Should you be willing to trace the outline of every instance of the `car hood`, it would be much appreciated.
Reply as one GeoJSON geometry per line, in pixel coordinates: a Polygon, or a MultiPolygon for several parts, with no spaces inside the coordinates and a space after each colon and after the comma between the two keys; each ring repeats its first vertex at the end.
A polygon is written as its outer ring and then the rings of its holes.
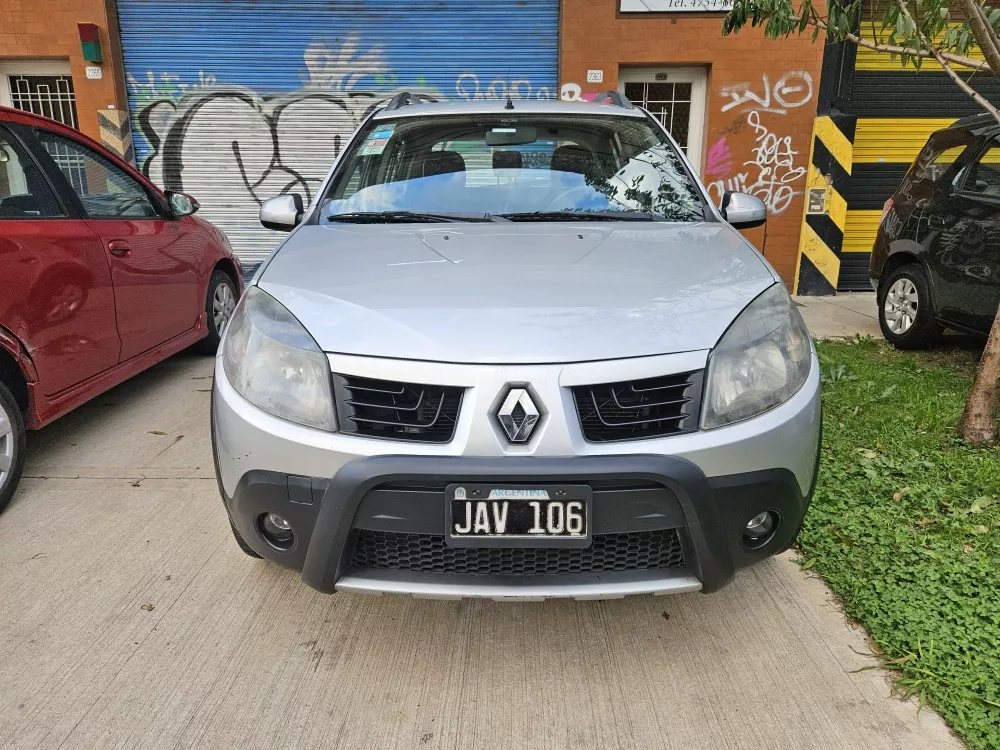
{"type": "Polygon", "coordinates": [[[300,320],[325,352],[450,362],[507,364],[571,362],[643,356],[712,348],[738,313],[776,279],[767,264],[735,230],[723,223],[687,224],[497,224],[452,223],[416,225],[309,225],[300,227],[276,253],[257,280],[260,287],[278,300],[300,320]]]}

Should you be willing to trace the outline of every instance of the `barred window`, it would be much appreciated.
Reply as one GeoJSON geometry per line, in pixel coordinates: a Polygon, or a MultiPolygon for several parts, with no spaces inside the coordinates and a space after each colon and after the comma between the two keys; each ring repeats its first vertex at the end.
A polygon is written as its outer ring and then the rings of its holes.
{"type": "Polygon", "coordinates": [[[78,130],[78,122],[72,78],[68,75],[8,75],[11,102],[14,108],[53,119],[78,130]]]}

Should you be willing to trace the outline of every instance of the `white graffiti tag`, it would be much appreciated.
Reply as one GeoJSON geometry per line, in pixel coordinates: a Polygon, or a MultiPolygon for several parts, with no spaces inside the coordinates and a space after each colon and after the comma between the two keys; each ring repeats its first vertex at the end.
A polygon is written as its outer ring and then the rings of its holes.
{"type": "Polygon", "coordinates": [[[745,192],[759,197],[767,206],[769,213],[780,214],[788,208],[795,196],[801,194],[801,190],[795,190],[793,184],[805,176],[807,168],[795,165],[795,159],[798,153],[792,146],[792,136],[778,137],[760,122],[760,115],[755,109],[747,114],[747,123],[754,131],[756,145],[751,151],[753,158],[744,162],[744,166],[750,166],[751,170],[740,172],[731,178],[717,180],[707,186],[719,201],[726,190],[745,192]]]}
{"type": "Polygon", "coordinates": [[[896,210],[892,207],[886,214],[882,221],[883,236],[888,240],[892,240],[897,238],[903,229],[903,223],[901,218],[896,210]]]}
{"type": "Polygon", "coordinates": [[[386,73],[390,67],[384,58],[383,49],[376,47],[362,51],[360,35],[353,34],[338,48],[332,48],[324,44],[312,43],[304,49],[303,57],[306,73],[303,83],[308,87],[314,87],[337,91],[349,91],[365,78],[386,73]]]}
{"type": "Polygon", "coordinates": [[[560,99],[563,101],[582,101],[582,87],[576,83],[564,83],[560,89],[560,99]]]}
{"type": "Polygon", "coordinates": [[[811,101],[813,93],[812,77],[808,71],[792,71],[785,74],[772,87],[767,74],[762,75],[761,88],[764,92],[759,95],[751,89],[751,84],[746,82],[734,83],[723,86],[721,92],[723,96],[728,96],[731,100],[720,109],[723,113],[737,107],[742,107],[741,111],[753,110],[785,115],[788,109],[800,107],[811,101]]]}
{"type": "Polygon", "coordinates": [[[535,91],[530,80],[526,79],[515,79],[508,81],[503,78],[496,78],[482,89],[478,76],[474,73],[462,73],[456,80],[455,88],[458,98],[470,101],[497,100],[506,99],[508,95],[513,99],[538,99],[542,100],[553,98],[550,89],[544,86],[535,91]]]}
{"type": "Polygon", "coordinates": [[[154,100],[136,112],[136,130],[152,147],[140,163],[141,169],[160,186],[193,194],[202,204],[201,214],[225,231],[239,253],[265,253],[274,246],[274,236],[259,226],[257,215],[262,201],[281,192],[298,192],[308,204],[335,159],[365,115],[396,92],[388,91],[379,93],[308,88],[272,97],[263,97],[249,88],[216,86],[177,99],[154,100]]]}

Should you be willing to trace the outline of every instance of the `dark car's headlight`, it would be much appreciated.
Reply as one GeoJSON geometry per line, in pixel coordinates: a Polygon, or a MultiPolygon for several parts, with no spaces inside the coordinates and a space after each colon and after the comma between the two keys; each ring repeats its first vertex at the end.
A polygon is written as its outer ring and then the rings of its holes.
{"type": "Polygon", "coordinates": [[[331,376],[327,357],[298,320],[272,297],[255,286],[251,286],[241,300],[225,333],[222,355],[225,374],[231,385],[243,398],[272,415],[297,423],[329,431],[336,430],[331,385],[331,376]]]}
{"type": "Polygon", "coordinates": [[[786,401],[800,389],[808,377],[812,356],[808,331],[799,313],[783,285],[778,282],[758,296],[736,319],[710,354],[701,426],[705,429],[719,427],[756,416],[786,401]]]}

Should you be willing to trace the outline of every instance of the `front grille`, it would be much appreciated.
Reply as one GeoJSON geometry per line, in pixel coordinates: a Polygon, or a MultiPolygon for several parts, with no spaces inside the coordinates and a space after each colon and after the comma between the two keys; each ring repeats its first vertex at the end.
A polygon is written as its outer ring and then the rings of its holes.
{"type": "Polygon", "coordinates": [[[584,437],[589,442],[621,441],[656,437],[693,431],[697,429],[702,385],[702,371],[697,371],[640,380],[574,387],[573,392],[584,437]]]}
{"type": "Polygon", "coordinates": [[[340,426],[343,432],[372,437],[432,443],[446,443],[452,439],[459,413],[463,392],[463,388],[425,385],[381,380],[334,374],[333,378],[340,426]]]}
{"type": "Polygon", "coordinates": [[[493,575],[550,575],[595,572],[604,572],[683,567],[684,560],[678,532],[674,529],[594,535],[592,546],[588,548],[496,548],[488,547],[454,548],[447,546],[443,535],[411,534],[364,530],[360,531],[354,549],[352,563],[356,567],[438,573],[493,575]]]}

